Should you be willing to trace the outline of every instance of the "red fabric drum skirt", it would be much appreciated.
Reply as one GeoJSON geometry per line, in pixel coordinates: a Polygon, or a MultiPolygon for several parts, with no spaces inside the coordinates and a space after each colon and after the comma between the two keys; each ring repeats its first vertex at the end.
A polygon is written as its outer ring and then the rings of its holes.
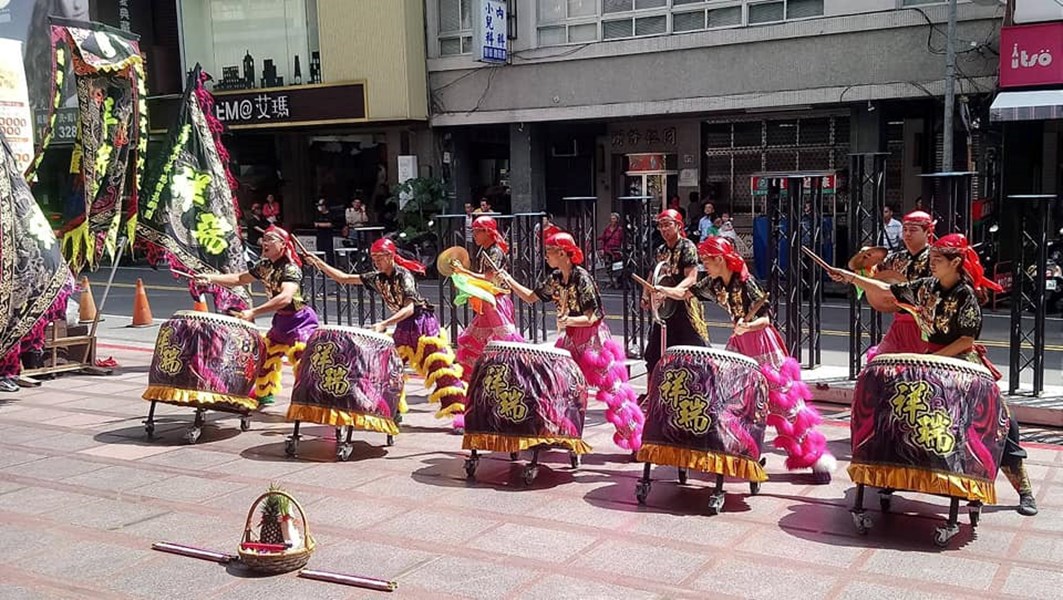
{"type": "Polygon", "coordinates": [[[855,483],[890,489],[911,491],[995,503],[995,481],[1008,431],[1009,413],[1001,399],[999,389],[989,372],[981,365],[952,358],[914,354],[877,355],[860,374],[854,394],[851,420],[852,456],[849,474],[855,483]]]}
{"type": "Polygon", "coordinates": [[[258,402],[252,396],[256,374],[264,358],[264,343],[260,332],[249,322],[226,316],[202,312],[180,311],[160,326],[148,378],[149,386],[142,396],[146,400],[191,407],[244,413],[258,409],[258,402]]]}
{"type": "Polygon", "coordinates": [[[395,435],[399,432],[395,419],[404,393],[403,364],[390,337],[370,331],[338,326],[320,326],[308,339],[306,349],[296,371],[296,381],[286,418],[290,421],[300,421],[336,426],[349,426],[357,429],[395,435]]]}
{"type": "Polygon", "coordinates": [[[591,447],[581,440],[588,399],[588,385],[568,351],[520,343],[491,341],[476,364],[470,382],[463,443],[463,449],[502,452],[517,452],[538,446],[556,446],[566,448],[576,454],[588,453],[591,447]]]}
{"type": "Polygon", "coordinates": [[[747,357],[718,349],[690,346],[673,346],[666,351],[650,382],[642,446],[637,455],[638,461],[685,468],[758,482],[768,479],[759,461],[768,411],[768,384],[757,363],[747,357]]]}

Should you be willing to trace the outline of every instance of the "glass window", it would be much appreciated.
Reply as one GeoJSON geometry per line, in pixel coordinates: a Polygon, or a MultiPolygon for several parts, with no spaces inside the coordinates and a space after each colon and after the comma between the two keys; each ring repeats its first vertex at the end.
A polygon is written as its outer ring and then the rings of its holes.
{"type": "Polygon", "coordinates": [[[573,43],[584,43],[597,41],[598,35],[598,27],[597,22],[584,24],[568,26],[568,42],[573,43]]]}
{"type": "Polygon", "coordinates": [[[635,0],[635,9],[638,10],[666,7],[668,3],[667,0],[635,0]]]}
{"type": "Polygon", "coordinates": [[[596,17],[597,13],[597,0],[567,0],[568,18],[596,17]]]}
{"type": "Polygon", "coordinates": [[[698,11],[687,13],[677,13],[673,15],[673,32],[693,31],[705,28],[705,11],[698,11]]]}
{"type": "Polygon", "coordinates": [[[902,6],[913,6],[929,4],[943,3],[946,0],[903,0],[902,6]]]}
{"type": "Polygon", "coordinates": [[[631,11],[633,8],[633,0],[602,0],[602,12],[605,14],[631,11]]]}
{"type": "Polygon", "coordinates": [[[603,39],[613,39],[629,37],[633,36],[633,20],[629,18],[620,20],[603,21],[602,26],[603,39]]]}
{"type": "Polygon", "coordinates": [[[702,4],[707,0],[673,0],[673,6],[680,6],[692,4],[702,4]]]}
{"type": "Polygon", "coordinates": [[[739,5],[735,7],[707,10],[707,28],[724,27],[742,25],[742,9],[739,5]]]}
{"type": "Polygon", "coordinates": [[[538,30],[539,45],[543,46],[558,45],[566,43],[566,28],[563,24],[559,26],[541,27],[538,30]]]}
{"type": "Polygon", "coordinates": [[[471,12],[472,0],[439,0],[439,30],[440,56],[447,56],[472,53],[472,17],[471,12]]]}
{"type": "Polygon", "coordinates": [[[783,2],[770,2],[772,3],[750,4],[748,7],[748,24],[756,24],[783,21],[785,5],[783,2]]]}
{"type": "Polygon", "coordinates": [[[823,0],[787,0],[787,10],[786,19],[797,19],[815,17],[823,15],[823,0]]]}
{"type": "Polygon", "coordinates": [[[539,23],[556,23],[563,22],[566,17],[565,8],[565,0],[538,0],[538,15],[539,23]]]}
{"type": "Polygon", "coordinates": [[[661,15],[659,16],[635,18],[635,36],[658,35],[667,33],[667,16],[661,15]]]}

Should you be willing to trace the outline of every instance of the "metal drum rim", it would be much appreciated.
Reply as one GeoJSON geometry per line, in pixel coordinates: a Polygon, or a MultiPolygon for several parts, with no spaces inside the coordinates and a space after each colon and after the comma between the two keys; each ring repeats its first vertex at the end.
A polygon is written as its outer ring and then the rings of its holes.
{"type": "Polygon", "coordinates": [[[560,357],[571,358],[571,353],[566,349],[554,347],[548,347],[525,343],[492,340],[488,342],[485,351],[493,349],[504,350],[517,350],[546,353],[556,355],[560,357]]]}
{"type": "Polygon", "coordinates": [[[190,320],[199,320],[212,322],[227,323],[240,326],[253,331],[258,332],[258,328],[252,323],[238,318],[220,314],[189,310],[182,310],[174,313],[167,321],[168,322],[178,318],[190,320]]]}
{"type": "Polygon", "coordinates": [[[315,331],[333,331],[352,334],[363,337],[375,340],[392,345],[394,344],[393,338],[385,334],[381,334],[374,331],[354,327],[335,325],[319,325],[315,331]]]}
{"type": "Polygon", "coordinates": [[[679,354],[683,352],[691,354],[706,354],[735,362],[743,363],[759,371],[760,365],[757,361],[745,355],[722,349],[701,346],[683,345],[675,345],[666,349],[665,356],[672,354],[679,354]]]}
{"type": "Polygon", "coordinates": [[[928,354],[906,353],[896,353],[894,354],[881,354],[872,359],[867,366],[897,364],[926,366],[928,364],[933,364],[947,366],[962,371],[966,370],[993,379],[992,373],[984,366],[962,359],[928,354]]]}

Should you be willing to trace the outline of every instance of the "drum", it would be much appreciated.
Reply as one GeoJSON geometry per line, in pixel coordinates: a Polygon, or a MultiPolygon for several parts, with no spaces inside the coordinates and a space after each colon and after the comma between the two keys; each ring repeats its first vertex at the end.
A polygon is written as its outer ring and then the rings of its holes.
{"type": "Polygon", "coordinates": [[[742,355],[718,349],[690,346],[673,346],[667,350],[655,371],[649,386],[645,427],[637,460],[651,464],[671,465],[681,468],[681,478],[685,478],[685,469],[693,469],[722,476],[739,478],[758,483],[768,479],[759,461],[768,411],[768,384],[755,361],[742,355]]]}
{"type": "Polygon", "coordinates": [[[203,312],[181,311],[176,313],[160,327],[148,376],[149,386],[143,395],[144,400],[246,414],[257,409],[259,403],[252,396],[256,374],[265,357],[264,342],[260,332],[249,322],[226,316],[203,312]]]}
{"type": "Polygon", "coordinates": [[[296,381],[287,415],[287,421],[302,421],[337,426],[348,426],[362,430],[384,433],[392,436],[398,433],[396,419],[404,392],[403,364],[390,337],[367,330],[336,326],[321,326],[308,339],[306,349],[296,371],[296,381]]]}
{"type": "Polygon", "coordinates": [[[588,400],[588,387],[583,375],[568,351],[512,342],[490,341],[476,364],[471,378],[465,416],[464,449],[513,453],[540,446],[557,446],[566,448],[576,455],[589,452],[591,448],[581,439],[588,400]]]}
{"type": "Polygon", "coordinates": [[[876,356],[859,375],[853,398],[851,424],[852,456],[849,474],[855,483],[874,487],[918,492],[995,503],[994,485],[1008,430],[1009,415],[994,379],[982,365],[951,358],[916,354],[890,354],[876,356]]]}

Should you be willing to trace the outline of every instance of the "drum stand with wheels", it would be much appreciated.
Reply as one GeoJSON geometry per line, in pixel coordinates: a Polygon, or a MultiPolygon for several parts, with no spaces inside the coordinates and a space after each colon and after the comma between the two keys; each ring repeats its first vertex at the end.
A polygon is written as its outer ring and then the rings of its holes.
{"type": "MultiPolygon", "coordinates": [[[[715,473],[715,486],[708,502],[707,510],[710,515],[716,515],[722,512],[726,494],[723,489],[724,475],[715,473]]],[[[646,461],[643,469],[643,473],[636,485],[636,499],[639,505],[645,505],[647,498],[652,486],[651,471],[653,464],[646,461]]],[[[688,480],[688,468],[678,467],[678,481],[680,485],[686,485],[688,480]]],[[[761,489],[761,482],[749,481],[750,495],[758,495],[761,489]]],[[[766,463],[766,459],[762,457],[759,462],[762,466],[766,463]]]]}
{"type": "MultiPolygon", "coordinates": [[[[959,533],[959,504],[962,499],[954,496],[949,496],[950,501],[949,516],[944,525],[935,529],[934,542],[938,547],[946,547],[951,539],[959,533]]],[[[856,498],[851,512],[857,534],[866,535],[873,526],[873,521],[863,507],[865,484],[857,484],[856,498]]],[[[980,520],[982,505],[981,501],[970,501],[968,505],[970,522],[972,529],[977,528],[980,520]]],[[[889,513],[894,490],[888,489],[880,489],[879,494],[880,507],[883,513],[889,513]]]]}
{"type": "MultiPolygon", "coordinates": [[[[202,428],[205,423],[205,414],[208,409],[204,407],[196,407],[192,427],[185,433],[184,438],[189,444],[195,444],[201,436],[202,428]]],[[[151,401],[147,418],[143,421],[146,433],[148,439],[153,439],[155,432],[155,420],[154,415],[157,401],[151,401]]],[[[251,426],[250,421],[251,417],[251,413],[237,413],[240,417],[240,430],[243,432],[249,431],[251,426]]]]}
{"type": "MultiPolygon", "coordinates": [[[[336,457],[338,461],[344,462],[348,461],[353,452],[353,433],[356,428],[349,426],[341,426],[335,428],[335,437],[337,445],[336,450],[336,457]],[[347,431],[344,438],[344,429],[347,431]]],[[[299,432],[301,421],[295,421],[292,435],[285,442],[285,453],[287,457],[294,458],[298,456],[298,447],[299,441],[302,437],[299,432]]],[[[386,434],[386,440],[385,445],[389,447],[394,445],[394,436],[390,434],[386,434]]]]}
{"type": "MultiPolygon", "coordinates": [[[[525,485],[531,485],[537,477],[539,472],[539,465],[538,461],[540,451],[545,448],[549,448],[549,446],[536,446],[531,449],[533,454],[531,462],[523,467],[521,475],[521,479],[525,485]]],[[[466,474],[469,479],[474,479],[476,470],[478,466],[480,457],[477,450],[473,449],[464,464],[466,474]]],[[[570,450],[569,451],[569,461],[571,469],[577,469],[581,463],[580,455],[570,450]]],[[[514,462],[520,459],[520,452],[511,452],[509,455],[510,461],[514,462]]]]}

